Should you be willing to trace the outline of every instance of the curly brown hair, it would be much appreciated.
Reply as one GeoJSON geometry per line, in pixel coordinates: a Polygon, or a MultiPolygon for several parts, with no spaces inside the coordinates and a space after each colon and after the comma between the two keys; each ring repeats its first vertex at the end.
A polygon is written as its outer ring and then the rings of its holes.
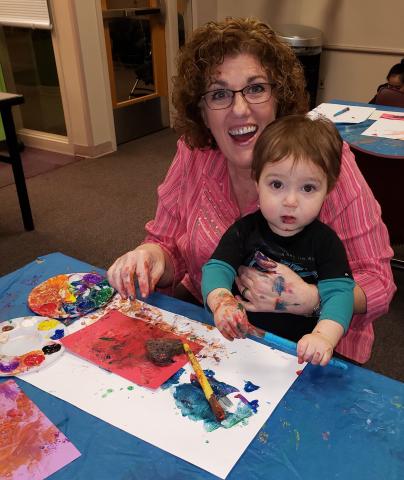
{"type": "Polygon", "coordinates": [[[188,146],[192,148],[216,147],[215,139],[203,121],[200,106],[200,100],[217,66],[223,63],[225,57],[245,53],[251,54],[258,58],[268,75],[269,81],[272,85],[272,92],[277,101],[277,118],[294,113],[306,113],[308,109],[308,98],[305,88],[305,81],[302,67],[291,48],[280,40],[273,30],[269,26],[255,18],[235,18],[225,20],[221,22],[210,22],[195,30],[191,38],[180,51],[177,64],[177,74],[174,78],[173,103],[176,109],[176,114],[174,126],[177,132],[183,135],[188,146]]]}

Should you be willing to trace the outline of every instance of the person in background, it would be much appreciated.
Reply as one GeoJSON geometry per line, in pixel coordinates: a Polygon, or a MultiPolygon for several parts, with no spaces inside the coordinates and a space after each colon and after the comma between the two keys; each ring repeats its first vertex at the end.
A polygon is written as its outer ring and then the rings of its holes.
{"type": "Polygon", "coordinates": [[[377,103],[377,98],[378,94],[382,89],[387,88],[400,91],[404,93],[404,57],[400,63],[393,65],[390,70],[386,78],[387,82],[381,85],[377,88],[377,92],[375,96],[368,102],[372,104],[377,103]]]}
{"type": "Polygon", "coordinates": [[[252,174],[257,187],[260,209],[236,221],[226,232],[220,241],[211,258],[202,268],[202,293],[204,302],[211,310],[217,327],[229,341],[249,332],[249,321],[255,326],[297,342],[297,352],[300,363],[307,361],[325,366],[331,358],[335,347],[349,327],[353,311],[353,293],[354,283],[343,244],[333,230],[321,222],[317,218],[327,194],[331,191],[339,175],[341,166],[342,140],[334,124],[325,118],[312,118],[302,115],[289,115],[278,119],[267,126],[255,144],[252,165],[252,174]],[[277,271],[274,261],[289,267],[308,283],[317,285],[321,301],[320,317],[285,314],[281,313],[286,308],[293,314],[293,306],[285,305],[282,295],[287,287],[281,276],[275,286],[278,294],[276,310],[280,313],[246,312],[248,303],[230,293],[240,265],[254,266],[264,274],[275,275],[277,271]]]}
{"type": "MultiPolygon", "coordinates": [[[[175,127],[181,136],[177,144],[177,152],[164,181],[158,188],[158,203],[155,218],[146,224],[147,236],[142,244],[118,258],[108,270],[108,281],[124,298],[135,297],[135,284],[137,280],[142,297],[146,297],[157,288],[183,299],[202,302],[201,287],[202,265],[208,261],[225,231],[238,219],[257,210],[258,197],[251,171],[254,144],[264,128],[277,118],[296,113],[307,113],[308,104],[302,67],[291,48],[283,42],[268,25],[254,18],[240,18],[208,23],[195,31],[180,52],[173,90],[173,102],[177,113],[175,127]]],[[[360,363],[366,362],[370,356],[374,339],[372,321],[386,313],[395,290],[390,264],[392,253],[386,228],[381,219],[380,208],[359,170],[348,145],[343,143],[340,177],[332,191],[327,195],[318,218],[334,229],[344,244],[355,282],[354,295],[354,315],[349,329],[336,348],[339,353],[360,363]]],[[[275,275],[263,275],[253,267],[241,266],[236,281],[239,291],[244,291],[249,311],[275,312],[277,298],[275,285],[281,275],[289,289],[284,295],[284,303],[297,305],[293,313],[310,316],[320,303],[318,288],[305,282],[286,265],[277,264],[275,275]]]]}

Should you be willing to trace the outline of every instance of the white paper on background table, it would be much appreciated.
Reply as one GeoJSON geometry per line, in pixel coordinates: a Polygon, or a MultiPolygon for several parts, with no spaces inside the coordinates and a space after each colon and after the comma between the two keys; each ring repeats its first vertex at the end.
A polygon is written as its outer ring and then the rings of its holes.
{"type": "MultiPolygon", "coordinates": [[[[361,135],[393,139],[404,140],[404,115],[402,120],[390,119],[381,117],[377,120],[367,129],[361,135]]],[[[404,156],[404,150],[403,153],[404,156]]]]}
{"type": "Polygon", "coordinates": [[[389,115],[393,115],[401,117],[404,117],[404,112],[400,112],[380,110],[375,110],[369,118],[369,120],[378,120],[381,116],[386,114],[389,115]]]}
{"type": "MultiPolygon", "coordinates": [[[[204,358],[199,359],[203,369],[214,370],[216,379],[238,388],[241,394],[250,401],[258,399],[259,405],[257,413],[228,429],[222,428],[207,432],[202,421],[195,421],[183,416],[175,403],[173,392],[177,386],[153,391],[133,384],[118,376],[108,372],[73,355],[66,351],[60,361],[44,370],[25,375],[23,380],[72,404],[93,415],[133,435],[220,477],[225,478],[298,376],[297,371],[303,368],[295,357],[248,339],[229,342],[214,328],[173,313],[151,307],[156,311],[165,324],[174,328],[175,333],[198,336],[197,343],[202,339],[206,346],[200,353],[204,358]],[[243,390],[247,380],[261,388],[248,393],[243,390]]],[[[193,371],[189,362],[180,378],[180,384],[187,384],[193,371]]],[[[83,317],[68,328],[72,331],[83,327],[87,317],[83,317]]],[[[128,303],[114,300],[115,307],[128,303]]],[[[126,309],[121,309],[126,315],[136,316],[126,309]]],[[[229,395],[234,404],[240,401],[229,395]]]]}
{"type": "Polygon", "coordinates": [[[353,124],[360,123],[368,119],[369,117],[376,109],[372,107],[365,107],[340,104],[322,103],[316,107],[316,108],[309,112],[310,117],[315,117],[320,115],[326,117],[335,123],[351,123],[353,124]],[[337,116],[333,116],[337,113],[345,108],[349,108],[349,110],[337,116]]]}

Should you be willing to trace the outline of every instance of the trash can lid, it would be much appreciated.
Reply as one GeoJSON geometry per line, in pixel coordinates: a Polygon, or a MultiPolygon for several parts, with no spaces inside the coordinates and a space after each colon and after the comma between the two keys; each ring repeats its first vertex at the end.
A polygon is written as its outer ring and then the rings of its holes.
{"type": "Polygon", "coordinates": [[[311,27],[302,25],[292,24],[284,24],[273,27],[276,32],[285,42],[294,47],[317,47],[322,45],[322,32],[318,29],[311,27]]]}

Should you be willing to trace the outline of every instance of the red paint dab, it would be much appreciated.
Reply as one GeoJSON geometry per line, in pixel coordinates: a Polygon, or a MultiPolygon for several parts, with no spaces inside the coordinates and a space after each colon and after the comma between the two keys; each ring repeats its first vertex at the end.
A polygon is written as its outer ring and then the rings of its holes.
{"type": "Polygon", "coordinates": [[[44,353],[40,352],[36,353],[36,351],[25,356],[23,360],[23,363],[28,366],[36,366],[41,364],[45,359],[44,353]]]}

